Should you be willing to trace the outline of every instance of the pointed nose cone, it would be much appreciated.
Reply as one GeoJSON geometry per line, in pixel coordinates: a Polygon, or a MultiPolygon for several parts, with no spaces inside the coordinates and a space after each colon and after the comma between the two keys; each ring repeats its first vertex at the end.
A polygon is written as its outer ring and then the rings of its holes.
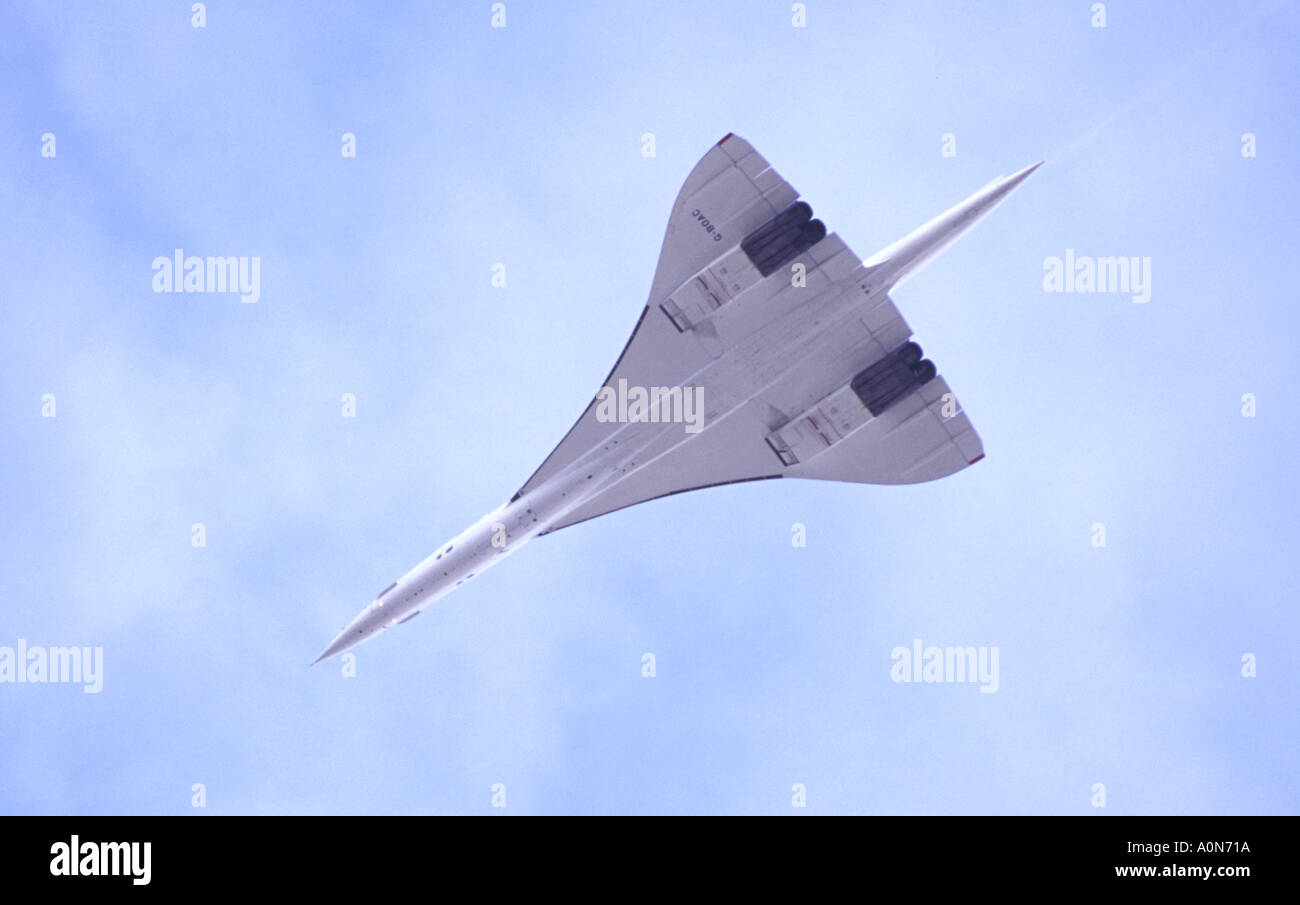
{"type": "Polygon", "coordinates": [[[312,663],[313,666],[320,662],[345,650],[352,645],[347,636],[349,634],[345,628],[331,643],[312,663]]]}
{"type": "Polygon", "coordinates": [[[330,644],[311,665],[340,653],[360,643],[373,635],[373,631],[368,619],[370,612],[368,607],[356,616],[333,640],[330,644]]]}

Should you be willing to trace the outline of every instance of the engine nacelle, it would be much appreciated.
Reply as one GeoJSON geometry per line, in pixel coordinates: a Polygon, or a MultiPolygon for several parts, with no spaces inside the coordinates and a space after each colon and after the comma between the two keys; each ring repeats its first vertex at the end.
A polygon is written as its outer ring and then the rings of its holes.
{"type": "Polygon", "coordinates": [[[934,378],[938,372],[933,362],[923,358],[921,348],[916,342],[907,342],[855,376],[850,385],[853,391],[873,416],[878,416],[905,394],[934,378]]]}

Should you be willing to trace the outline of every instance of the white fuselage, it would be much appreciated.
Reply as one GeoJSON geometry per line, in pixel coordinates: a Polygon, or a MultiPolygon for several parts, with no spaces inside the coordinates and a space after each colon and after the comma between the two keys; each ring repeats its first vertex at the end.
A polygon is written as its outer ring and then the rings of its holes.
{"type": "MultiPolygon", "coordinates": [[[[387,588],[338,634],[316,662],[352,647],[409,618],[468,580],[477,576],[590,500],[699,434],[684,432],[681,424],[639,421],[626,423],[568,467],[481,518],[387,588]]],[[[868,296],[843,295],[821,306],[817,320],[809,322],[795,314],[777,320],[706,366],[690,380],[710,387],[710,404],[703,418],[703,431],[745,403],[800,361],[825,335],[833,334],[844,319],[910,275],[995,207],[1039,165],[997,180],[864,262],[868,296]]]]}
{"type": "Polygon", "coordinates": [[[684,432],[681,424],[636,422],[621,425],[603,444],[539,486],[494,509],[445,544],[383,592],[344,628],[317,661],[348,649],[409,618],[444,595],[488,569],[584,503],[693,435],[684,432]]]}

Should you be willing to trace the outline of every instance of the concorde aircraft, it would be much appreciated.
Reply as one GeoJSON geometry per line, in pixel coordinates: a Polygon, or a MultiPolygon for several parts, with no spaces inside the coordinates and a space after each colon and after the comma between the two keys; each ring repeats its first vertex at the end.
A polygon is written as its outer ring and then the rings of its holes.
{"type": "Polygon", "coordinates": [[[604,385],[560,443],[514,495],[380,592],[331,642],[315,663],[413,618],[428,606],[538,536],[669,494],[733,483],[783,477],[879,484],[908,484],[943,478],[983,459],[982,442],[934,363],[925,357],[888,292],[992,210],[1042,163],[998,179],[864,262],[819,220],[794,189],[743,139],[730,133],[709,150],[690,173],[674,203],[647,303],[604,385]]]}

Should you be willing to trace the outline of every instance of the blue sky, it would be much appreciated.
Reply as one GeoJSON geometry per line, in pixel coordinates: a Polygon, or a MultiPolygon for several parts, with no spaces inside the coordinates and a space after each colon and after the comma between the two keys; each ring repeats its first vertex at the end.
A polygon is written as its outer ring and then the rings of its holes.
{"type": "Polygon", "coordinates": [[[103,692],[56,684],[0,684],[0,811],[8,813],[493,813],[491,786],[505,783],[508,813],[1295,813],[1297,809],[1297,426],[1297,169],[1300,12],[1288,3],[1109,3],[1100,29],[1086,3],[809,3],[806,28],[791,27],[790,3],[507,4],[506,28],[492,29],[490,4],[208,4],[206,28],[191,28],[187,4],[7,4],[0,13],[0,202],[3,206],[0,644],[103,646],[103,692]],[[863,258],[996,177],[1045,157],[1046,165],[990,218],[893,295],[982,435],[988,459],[950,479],[914,488],[770,481],[679,495],[544,537],[410,624],[358,649],[356,678],[308,662],[378,590],[519,487],[591,398],[641,312],[672,200],[695,161],[730,130],[748,139],[863,258]],[[175,250],[261,258],[261,296],[153,293],[151,261],[175,250]],[[999,648],[1000,688],[891,682],[891,650],[913,642],[999,648]],[[1044,292],[1043,261],[1067,253],[1151,258],[1152,298],[1044,292]],[[341,394],[356,394],[357,418],[340,417],[341,394]],[[340,155],[342,133],[357,135],[356,159],[340,155]],[[192,784],[205,784],[206,811],[191,807],[192,784]],[[807,547],[791,546],[792,524],[807,526],[807,547]],[[657,677],[641,677],[643,653],[656,655],[657,677]],[[494,263],[506,264],[506,288],[490,285],[494,263]]]}

